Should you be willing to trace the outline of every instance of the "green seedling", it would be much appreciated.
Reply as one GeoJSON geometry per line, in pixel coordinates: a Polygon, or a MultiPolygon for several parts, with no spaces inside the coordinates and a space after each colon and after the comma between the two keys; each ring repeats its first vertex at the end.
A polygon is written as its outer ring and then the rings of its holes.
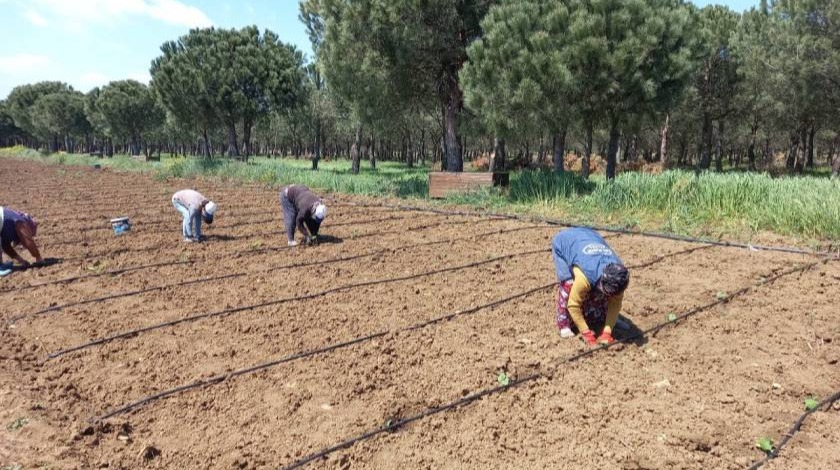
{"type": "Polygon", "coordinates": [[[772,452],[774,448],[774,445],[772,439],[765,437],[760,437],[756,443],[756,447],[768,454],[772,452]]]}
{"type": "Polygon", "coordinates": [[[718,291],[715,296],[719,300],[723,300],[728,297],[728,293],[724,291],[718,291]]]}
{"type": "Polygon", "coordinates": [[[99,274],[103,271],[104,271],[107,266],[107,262],[97,261],[95,263],[86,267],[87,270],[93,272],[97,274],[99,274]]]}
{"type": "Polygon", "coordinates": [[[510,378],[505,371],[501,371],[497,377],[497,379],[498,383],[503,386],[506,386],[510,384],[510,378]]]}
{"type": "Polygon", "coordinates": [[[393,421],[394,420],[390,419],[386,421],[386,428],[391,428],[393,425],[393,421]]]}
{"type": "Polygon", "coordinates": [[[673,322],[677,320],[677,315],[674,313],[672,312],[667,315],[667,319],[669,322],[673,322]]]}
{"type": "Polygon", "coordinates": [[[262,247],[263,243],[262,240],[257,240],[251,243],[251,249],[254,250],[258,250],[262,247]]]}
{"type": "Polygon", "coordinates": [[[816,397],[812,396],[804,400],[805,410],[810,411],[815,410],[819,405],[819,399],[816,397]]]}
{"type": "Polygon", "coordinates": [[[15,431],[20,429],[28,423],[28,419],[24,417],[22,417],[15,420],[7,425],[7,430],[11,431],[15,431]]]}

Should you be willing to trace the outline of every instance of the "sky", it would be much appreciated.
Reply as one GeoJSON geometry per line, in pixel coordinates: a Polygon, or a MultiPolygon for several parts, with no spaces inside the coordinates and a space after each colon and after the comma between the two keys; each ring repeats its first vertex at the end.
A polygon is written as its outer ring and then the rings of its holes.
{"type": "MultiPolygon", "coordinates": [[[[148,83],[150,62],[159,54],[161,44],[186,34],[190,28],[213,26],[228,28],[253,25],[274,31],[285,42],[293,44],[310,57],[311,47],[303,26],[298,19],[298,0],[0,0],[0,16],[3,20],[3,38],[0,42],[0,99],[5,98],[14,86],[45,80],[63,81],[84,92],[112,81],[129,78],[148,83]]],[[[757,4],[759,0],[692,0],[700,6],[713,3],[725,4],[738,12],[757,4]]]]}

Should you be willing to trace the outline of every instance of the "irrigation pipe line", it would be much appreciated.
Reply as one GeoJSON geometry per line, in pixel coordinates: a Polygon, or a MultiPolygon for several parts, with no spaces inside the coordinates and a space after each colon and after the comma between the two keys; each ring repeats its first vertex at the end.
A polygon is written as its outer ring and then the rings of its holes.
{"type": "Polygon", "coordinates": [[[763,458],[750,466],[747,470],[757,470],[765,464],[779,455],[781,451],[792,439],[800,430],[801,426],[808,417],[822,408],[825,408],[840,400],[840,390],[834,394],[820,402],[816,407],[803,413],[795,422],[784,436],[776,447],[763,458]]]}
{"type": "MultiPolygon", "coordinates": [[[[467,220],[436,222],[430,223],[423,225],[401,229],[402,232],[411,232],[444,225],[456,225],[472,223],[476,224],[497,221],[509,220],[505,218],[481,218],[478,220],[467,220]]],[[[158,250],[160,246],[155,245],[151,246],[136,248],[126,248],[111,252],[81,255],[71,258],[65,258],[64,261],[73,261],[82,260],[123,253],[137,253],[158,250]]],[[[238,251],[237,254],[249,254],[285,250],[290,247],[284,246],[278,247],[270,247],[260,248],[238,251]]],[[[351,239],[364,238],[381,234],[382,230],[375,230],[349,237],[351,239]]],[[[276,233],[272,231],[258,234],[245,234],[232,238],[235,240],[256,236],[270,236],[276,233]]],[[[216,235],[210,235],[211,239],[216,235]]]]}
{"type": "MultiPolygon", "coordinates": [[[[290,354],[284,357],[261,364],[215,376],[159,392],[155,394],[140,399],[88,420],[92,422],[105,420],[116,415],[132,411],[158,400],[186,391],[219,383],[233,377],[244,375],[263,370],[282,364],[309,357],[333,351],[389,335],[415,331],[465,315],[470,315],[486,309],[491,309],[514,300],[521,299],[556,286],[556,281],[548,284],[532,288],[522,292],[481,305],[435,317],[425,321],[391,331],[383,331],[352,339],[346,341],[309,350],[290,354]]],[[[648,261],[629,267],[635,269],[648,267],[661,261],[666,258],[699,250],[711,246],[700,246],[660,256],[648,261]]]]}
{"type": "MultiPolygon", "coordinates": [[[[357,443],[387,432],[392,432],[406,425],[424,418],[450,410],[462,407],[486,396],[497,394],[541,378],[553,379],[553,371],[546,373],[537,372],[527,376],[513,380],[509,384],[488,388],[440,406],[429,408],[418,414],[406,418],[396,419],[389,423],[344,441],[338,444],[308,455],[280,469],[284,470],[292,470],[301,468],[314,461],[324,458],[337,451],[349,448],[357,443]]],[[[696,307],[680,315],[674,320],[665,322],[639,332],[608,345],[604,345],[586,350],[568,357],[560,362],[557,367],[564,363],[571,363],[620,344],[624,344],[659,330],[724,303],[728,302],[754,288],[774,281],[782,277],[809,269],[828,260],[822,259],[817,261],[810,263],[775,274],[754,285],[745,287],[711,303],[696,307]]]]}
{"type": "MultiPolygon", "coordinates": [[[[98,227],[92,230],[97,230],[97,236],[87,236],[83,238],[64,240],[48,241],[43,244],[50,247],[85,243],[105,242],[113,238],[111,227],[105,228],[98,227]],[[100,231],[102,236],[98,236],[100,231]]],[[[148,223],[137,224],[136,229],[132,227],[132,233],[139,235],[158,235],[171,232],[171,229],[163,229],[141,230],[145,227],[158,226],[174,226],[174,220],[168,221],[155,221],[148,223]]],[[[262,220],[237,222],[227,225],[212,225],[214,233],[220,230],[231,229],[241,227],[259,225],[268,225],[282,221],[282,217],[270,217],[272,218],[262,220]]],[[[328,224],[329,228],[340,227],[350,225],[365,225],[394,220],[401,220],[409,217],[408,216],[393,216],[376,219],[369,219],[361,222],[355,221],[343,221],[328,224]]],[[[249,236],[253,236],[266,235],[265,234],[244,234],[236,239],[249,236]]],[[[259,214],[264,214],[264,211],[259,214]]]]}
{"type": "MultiPolygon", "coordinates": [[[[548,227],[534,225],[461,237],[438,241],[416,243],[394,248],[381,249],[350,256],[336,257],[324,260],[285,264],[254,271],[247,271],[199,278],[181,282],[170,283],[146,288],[112,294],[48,307],[38,311],[18,315],[10,319],[8,323],[13,324],[25,318],[44,314],[57,312],[67,308],[101,302],[159,291],[169,288],[185,286],[262,274],[281,270],[322,265],[341,262],[345,262],[378,255],[396,251],[466,240],[479,237],[529,229],[546,228],[548,227]]],[[[284,250],[292,247],[279,247],[284,250]]]]}
{"type": "Polygon", "coordinates": [[[553,282],[520,293],[461,311],[451,313],[428,320],[421,323],[391,331],[387,330],[378,332],[327,346],[291,354],[279,359],[204,379],[157,393],[122,406],[104,414],[90,419],[91,422],[102,421],[117,415],[132,411],[155,401],[189,390],[219,383],[228,379],[267,369],[278,365],[344,348],[364,342],[390,335],[417,330],[433,324],[449,320],[457,316],[468,315],[486,309],[492,308],[514,300],[528,296],[555,286],[557,282],[553,282]]]}
{"type": "MultiPolygon", "coordinates": [[[[492,230],[476,234],[436,241],[424,242],[379,250],[363,255],[344,258],[334,258],[318,262],[314,262],[310,265],[326,264],[331,262],[342,261],[387,253],[387,252],[448,243],[519,231],[552,227],[541,225],[529,225],[507,229],[492,230]]],[[[150,268],[184,264],[191,264],[197,261],[175,261],[125,268],[88,274],[23,286],[19,286],[4,290],[0,290],[0,294],[25,290],[57,284],[70,283],[79,280],[104,276],[121,274],[127,272],[150,268]]],[[[265,272],[290,267],[289,265],[268,268],[265,272]]],[[[273,250],[287,250],[293,248],[287,246],[269,248],[273,250]]],[[[240,255],[250,253],[256,250],[245,250],[234,254],[240,255]]]]}
{"type": "Polygon", "coordinates": [[[140,334],[181,324],[209,318],[224,316],[251,310],[297,301],[319,298],[331,294],[363,287],[406,281],[443,273],[467,269],[514,257],[545,253],[551,251],[547,249],[538,249],[499,256],[480,261],[397,277],[380,279],[344,285],[313,293],[268,301],[256,304],[225,309],[218,311],[194,315],[133,330],[94,340],[90,342],[51,353],[47,359],[53,359],[69,353],[108,343],[120,339],[136,336],[140,334]]]}
{"type": "Polygon", "coordinates": [[[445,210],[428,207],[394,204],[370,204],[359,203],[347,205],[356,205],[360,207],[388,207],[396,209],[411,210],[422,212],[430,212],[445,215],[471,215],[479,217],[498,217],[533,223],[539,222],[557,226],[590,228],[599,231],[665,239],[684,242],[710,244],[718,246],[740,248],[758,251],[769,251],[819,256],[824,257],[840,258],[840,254],[829,251],[814,251],[794,247],[757,245],[728,241],[707,239],[657,232],[632,230],[599,225],[576,224],[568,221],[536,216],[522,216],[510,214],[490,212],[478,212],[445,210]]]}
{"type": "MultiPolygon", "coordinates": [[[[71,220],[94,221],[105,219],[110,220],[111,216],[106,214],[112,214],[119,211],[126,212],[131,212],[130,216],[135,217],[156,216],[170,214],[172,207],[169,201],[168,196],[150,201],[142,201],[138,203],[135,199],[132,204],[126,206],[135,208],[138,204],[148,208],[147,210],[134,211],[130,209],[125,209],[121,206],[116,208],[113,204],[101,207],[91,208],[89,204],[83,207],[89,211],[97,211],[102,213],[84,217],[66,215],[66,211],[58,212],[40,212],[36,209],[28,210],[31,214],[48,225],[53,222],[63,222],[71,220]],[[166,203],[161,202],[165,197],[166,203]]],[[[368,206],[339,203],[332,204],[327,200],[328,205],[334,207],[343,207],[377,209],[388,209],[380,212],[412,212],[412,209],[401,209],[385,206],[380,207],[375,205],[368,206]]],[[[235,211],[239,209],[255,207],[253,203],[249,204],[243,204],[221,206],[226,212],[235,211]]],[[[264,214],[266,210],[245,212],[235,212],[239,215],[255,215],[264,214]]],[[[279,207],[279,201],[272,199],[271,207],[279,207]]],[[[220,199],[215,199],[220,202],[225,202],[220,199]]]]}
{"type": "Polygon", "coordinates": [[[128,272],[146,269],[170,266],[179,265],[192,264],[194,261],[172,261],[117,269],[95,273],[86,274],[33,284],[21,286],[17,286],[9,289],[0,290],[0,294],[15,292],[51,285],[69,283],[84,279],[88,279],[112,275],[122,274],[128,272]]]}

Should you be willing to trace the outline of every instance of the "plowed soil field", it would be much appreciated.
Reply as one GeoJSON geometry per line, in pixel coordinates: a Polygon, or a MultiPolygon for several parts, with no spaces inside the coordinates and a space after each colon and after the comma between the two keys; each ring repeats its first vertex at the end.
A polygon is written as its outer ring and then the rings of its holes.
{"type": "MultiPolygon", "coordinates": [[[[0,467],[5,468],[281,468],[354,437],[500,385],[500,373],[526,382],[373,436],[308,463],[309,468],[352,469],[528,469],[561,468],[646,469],[742,469],[764,456],[754,443],[763,435],[777,443],[803,410],[806,397],[827,397],[840,387],[840,262],[822,262],[786,275],[791,270],[820,261],[814,256],[711,246],[624,234],[606,234],[609,242],[632,270],[623,313],[629,328],[618,333],[627,337],[703,306],[695,314],[628,342],[567,362],[586,348],[579,340],[560,339],[553,324],[553,266],[548,246],[559,227],[484,216],[450,215],[380,206],[370,199],[328,195],[329,215],[322,228],[323,242],[316,247],[286,247],[277,190],[235,182],[196,180],[157,181],[150,176],[2,159],[0,163],[0,204],[28,212],[40,220],[38,243],[50,266],[16,272],[0,281],[0,467]],[[220,208],[213,226],[204,225],[206,244],[182,244],[179,216],[169,201],[173,192],[192,186],[217,202],[220,208]],[[129,215],[133,231],[115,237],[107,220],[129,215]],[[737,292],[727,303],[717,300],[737,292]]],[[[840,405],[813,414],[780,456],[765,469],[840,469],[840,405]]]]}

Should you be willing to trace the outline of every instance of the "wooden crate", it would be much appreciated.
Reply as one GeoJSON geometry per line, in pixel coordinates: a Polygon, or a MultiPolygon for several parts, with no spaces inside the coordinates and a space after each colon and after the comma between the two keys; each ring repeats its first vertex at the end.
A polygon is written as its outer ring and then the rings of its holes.
{"type": "Polygon", "coordinates": [[[485,187],[500,186],[507,187],[509,182],[509,177],[508,173],[502,172],[431,172],[429,175],[429,196],[432,198],[442,198],[451,193],[471,191],[485,187]]]}

